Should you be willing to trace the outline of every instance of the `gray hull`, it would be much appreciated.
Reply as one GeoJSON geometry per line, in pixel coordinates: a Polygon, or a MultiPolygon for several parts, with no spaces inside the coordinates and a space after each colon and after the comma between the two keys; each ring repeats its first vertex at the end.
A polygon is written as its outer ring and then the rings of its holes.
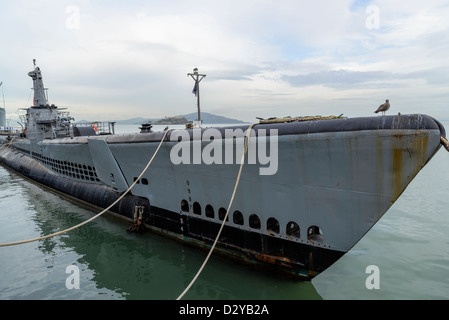
{"type": "MultiPolygon", "coordinates": [[[[261,164],[245,163],[235,198],[217,248],[218,252],[242,261],[272,266],[296,275],[311,277],[327,268],[359,241],[392,205],[418,173],[440,148],[440,138],[445,135],[444,129],[436,120],[424,115],[393,116],[266,124],[257,125],[254,129],[258,137],[262,130],[276,129],[278,134],[277,170],[275,174],[260,175],[261,164]]],[[[0,150],[0,160],[2,164],[38,182],[99,207],[106,207],[135,181],[154,153],[162,137],[162,132],[121,135],[89,136],[40,140],[15,138],[9,147],[0,150]]],[[[130,201],[119,214],[132,219],[133,206],[145,205],[145,222],[148,228],[200,247],[213,242],[231,198],[240,164],[173,164],[171,152],[178,141],[170,141],[174,131],[169,133],[149,169],[131,191],[130,199],[138,199],[143,203],[130,201]]],[[[222,144],[224,155],[226,143],[231,144],[235,150],[243,142],[245,126],[230,128],[242,133],[222,144]]],[[[202,140],[201,151],[207,149],[211,142],[202,140]]],[[[197,141],[193,130],[188,130],[193,143],[197,141]]],[[[217,128],[221,133],[226,128],[217,128]]]]}

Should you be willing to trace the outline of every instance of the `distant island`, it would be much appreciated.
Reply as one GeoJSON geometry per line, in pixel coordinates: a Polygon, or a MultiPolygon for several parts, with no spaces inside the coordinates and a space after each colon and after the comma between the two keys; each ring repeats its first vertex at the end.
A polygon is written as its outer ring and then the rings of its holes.
{"type": "Polygon", "coordinates": [[[185,124],[189,122],[185,117],[177,116],[173,117],[168,117],[164,118],[152,123],[152,124],[157,125],[176,125],[181,124],[179,125],[185,124]]]}
{"type": "MultiPolygon", "coordinates": [[[[154,125],[164,125],[185,124],[197,120],[197,113],[190,113],[190,114],[166,117],[164,118],[133,118],[125,120],[117,120],[116,123],[119,124],[134,124],[151,123],[154,125]]],[[[239,120],[216,115],[210,113],[203,112],[201,115],[201,119],[203,124],[241,124],[246,122],[239,120]]]]}

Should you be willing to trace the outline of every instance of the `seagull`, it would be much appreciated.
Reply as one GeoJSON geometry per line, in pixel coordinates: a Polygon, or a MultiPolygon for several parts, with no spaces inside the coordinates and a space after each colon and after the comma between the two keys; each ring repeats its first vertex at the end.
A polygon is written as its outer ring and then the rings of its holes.
{"type": "Polygon", "coordinates": [[[378,108],[374,113],[382,112],[383,115],[385,115],[385,113],[390,107],[389,100],[387,99],[385,103],[379,106],[378,108]]]}

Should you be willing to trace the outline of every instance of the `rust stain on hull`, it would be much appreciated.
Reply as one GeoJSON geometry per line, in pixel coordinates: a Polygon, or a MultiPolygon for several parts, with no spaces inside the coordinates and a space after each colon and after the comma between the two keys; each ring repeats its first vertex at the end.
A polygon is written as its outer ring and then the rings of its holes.
{"type": "Polygon", "coordinates": [[[396,147],[393,151],[393,176],[392,174],[393,179],[392,184],[393,193],[395,200],[400,195],[403,189],[402,186],[402,173],[403,169],[402,162],[402,149],[397,149],[396,147]]]}
{"type": "Polygon", "coordinates": [[[412,135],[396,134],[397,140],[393,148],[392,171],[392,197],[396,200],[406,188],[408,184],[424,166],[428,158],[427,151],[429,136],[427,132],[417,132],[412,135]]]}

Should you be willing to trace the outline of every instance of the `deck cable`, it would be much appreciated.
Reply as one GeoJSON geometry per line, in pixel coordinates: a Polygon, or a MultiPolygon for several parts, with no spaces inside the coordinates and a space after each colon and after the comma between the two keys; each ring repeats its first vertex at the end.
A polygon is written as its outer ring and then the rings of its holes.
{"type": "Polygon", "coordinates": [[[96,215],[89,219],[79,224],[67,229],[48,235],[37,238],[20,241],[14,242],[4,243],[0,244],[0,247],[3,247],[17,245],[36,241],[56,236],[71,231],[84,225],[90,222],[99,217],[109,210],[125,196],[137,183],[141,178],[148,168],[157,154],[168,133],[169,132],[175,129],[169,129],[171,130],[166,130],[158,146],[153,155],[146,166],[138,177],[130,187],[113,203],[108,207],[96,215]]]}
{"type": "Polygon", "coordinates": [[[223,229],[233,202],[237,189],[241,176],[243,166],[248,147],[249,137],[253,127],[259,123],[253,123],[248,127],[245,139],[244,150],[242,156],[239,170],[234,188],[233,193],[228,206],[227,211],[223,219],[223,221],[213,244],[209,251],[209,252],[203,263],[190,283],[176,300],[180,300],[188,292],[203,270],[209,259],[211,255],[214,250],[223,229]]]}

